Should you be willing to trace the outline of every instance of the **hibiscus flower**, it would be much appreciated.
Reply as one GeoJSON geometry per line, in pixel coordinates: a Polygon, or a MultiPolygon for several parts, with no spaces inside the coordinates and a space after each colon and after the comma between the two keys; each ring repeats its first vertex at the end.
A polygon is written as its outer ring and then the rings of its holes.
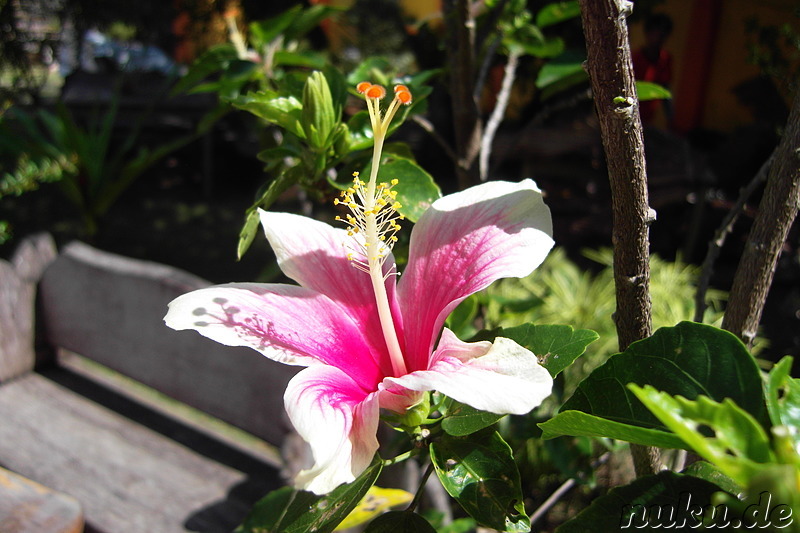
{"type": "MultiPolygon", "coordinates": [[[[381,409],[403,414],[433,390],[476,408],[499,414],[525,414],[551,393],[552,379],[533,353],[509,339],[466,343],[443,325],[458,303],[502,277],[526,277],[541,263],[553,245],[551,215],[533,181],[516,183],[493,181],[441,198],[428,208],[412,229],[407,267],[399,277],[391,251],[401,218],[391,184],[376,184],[377,163],[368,183],[357,178],[338,203],[348,206],[347,230],[291,213],[260,212],[261,223],[283,273],[299,285],[238,283],[216,286],[185,294],[171,302],[165,322],[176,330],[193,329],[223,345],[251,347],[274,361],[306,367],[291,380],[284,395],[286,412],[299,435],[310,445],[315,465],[297,474],[295,486],[321,495],[356,478],[370,464],[379,446],[376,435],[381,409]]],[[[378,104],[382,95],[369,84],[358,89],[367,96],[377,144],[381,145],[392,115],[381,115],[378,104]]],[[[407,88],[397,91],[394,102],[405,103],[407,88]]],[[[378,147],[374,163],[381,160],[378,147]]]]}

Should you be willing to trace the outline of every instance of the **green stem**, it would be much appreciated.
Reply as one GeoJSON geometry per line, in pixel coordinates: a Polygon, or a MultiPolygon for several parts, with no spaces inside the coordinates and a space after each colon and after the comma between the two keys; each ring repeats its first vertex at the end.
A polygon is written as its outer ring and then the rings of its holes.
{"type": "Polygon", "coordinates": [[[422,478],[418,489],[413,499],[410,503],[406,510],[408,512],[413,512],[416,508],[419,502],[424,491],[424,488],[426,484],[428,479],[432,473],[434,469],[433,463],[430,463],[427,468],[422,478]]]}

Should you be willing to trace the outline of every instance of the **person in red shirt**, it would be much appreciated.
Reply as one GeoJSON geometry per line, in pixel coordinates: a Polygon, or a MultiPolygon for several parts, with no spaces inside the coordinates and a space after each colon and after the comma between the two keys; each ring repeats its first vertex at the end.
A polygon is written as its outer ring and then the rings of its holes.
{"type": "MultiPolygon", "coordinates": [[[[672,80],[672,56],[663,46],[672,32],[673,24],[672,19],[664,14],[653,14],[645,21],[645,44],[639,49],[633,52],[632,57],[635,79],[643,81],[653,82],[668,88],[672,80]]],[[[648,123],[652,122],[662,101],[658,100],[640,101],[640,112],[643,123],[648,123]]],[[[665,111],[669,120],[671,113],[669,107],[665,104],[665,111]]]]}

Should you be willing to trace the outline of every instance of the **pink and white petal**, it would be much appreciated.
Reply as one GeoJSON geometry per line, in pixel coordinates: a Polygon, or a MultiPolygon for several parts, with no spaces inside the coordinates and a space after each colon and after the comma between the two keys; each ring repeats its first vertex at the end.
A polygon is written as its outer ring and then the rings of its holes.
{"type": "Polygon", "coordinates": [[[385,378],[384,385],[388,382],[412,390],[436,390],[456,400],[481,410],[502,414],[525,414],[540,404],[552,392],[553,380],[548,371],[539,364],[535,355],[512,340],[499,337],[486,349],[484,343],[465,343],[457,339],[449,330],[445,329],[437,351],[433,356],[433,363],[428,370],[414,372],[398,378],[385,378]],[[483,344],[477,348],[473,344],[483,344]]]}
{"type": "Polygon", "coordinates": [[[412,370],[427,368],[427,358],[447,316],[466,297],[485,288],[495,280],[506,277],[525,277],[540,265],[553,245],[550,211],[533,181],[525,180],[519,183],[495,181],[485,183],[435,201],[419,220],[412,231],[408,264],[398,284],[398,296],[403,315],[407,360],[412,370]]]}
{"type": "Polygon", "coordinates": [[[379,420],[379,407],[377,393],[364,391],[348,374],[339,369],[326,366],[313,366],[303,370],[290,381],[284,396],[287,413],[298,434],[309,444],[314,460],[314,466],[298,473],[295,479],[296,488],[324,495],[343,483],[352,482],[369,466],[379,446],[376,434],[379,420]]]}
{"type": "Polygon", "coordinates": [[[192,329],[211,339],[228,346],[246,346],[254,349],[271,359],[285,364],[306,366],[317,363],[322,363],[343,369],[365,388],[373,389],[383,376],[363,336],[360,325],[351,318],[349,309],[312,290],[291,285],[245,283],[215,286],[184,294],[171,302],[165,320],[168,326],[177,330],[192,329]]]}
{"type": "MultiPolygon", "coordinates": [[[[260,219],[267,238],[276,256],[278,264],[284,274],[304,287],[317,291],[346,307],[355,321],[360,324],[379,366],[388,374],[392,371],[380,326],[374,295],[368,274],[356,268],[348,258],[354,237],[349,237],[344,229],[333,227],[325,223],[300,215],[259,210],[260,219]]],[[[387,293],[392,307],[397,310],[395,283],[395,276],[389,275],[386,280],[387,293]]],[[[394,258],[390,254],[385,263],[385,270],[394,269],[394,258]]],[[[400,329],[399,313],[394,313],[398,317],[396,327],[400,329]]]]}

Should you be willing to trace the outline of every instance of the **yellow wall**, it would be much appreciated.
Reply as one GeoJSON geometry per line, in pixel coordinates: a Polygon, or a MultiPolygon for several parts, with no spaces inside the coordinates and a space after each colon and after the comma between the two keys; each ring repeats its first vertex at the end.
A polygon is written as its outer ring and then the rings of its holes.
{"type": "MultiPolygon", "coordinates": [[[[762,25],[778,25],[788,23],[797,26],[800,21],[794,14],[794,10],[799,6],[797,0],[723,0],[720,18],[716,36],[701,122],[702,127],[728,132],[753,120],[751,112],[738,102],[732,91],[736,85],[759,74],[760,69],[747,61],[747,45],[750,38],[745,29],[745,20],[756,16],[762,25]]],[[[674,23],[673,34],[665,46],[674,56],[674,80],[671,88],[674,95],[681,86],[684,62],[692,60],[692,44],[688,41],[694,0],[667,0],[656,9],[671,16],[674,23]]],[[[630,29],[632,49],[641,46],[643,39],[642,23],[636,23],[630,29]]],[[[681,105],[679,98],[674,101],[676,108],[681,105]]]]}

